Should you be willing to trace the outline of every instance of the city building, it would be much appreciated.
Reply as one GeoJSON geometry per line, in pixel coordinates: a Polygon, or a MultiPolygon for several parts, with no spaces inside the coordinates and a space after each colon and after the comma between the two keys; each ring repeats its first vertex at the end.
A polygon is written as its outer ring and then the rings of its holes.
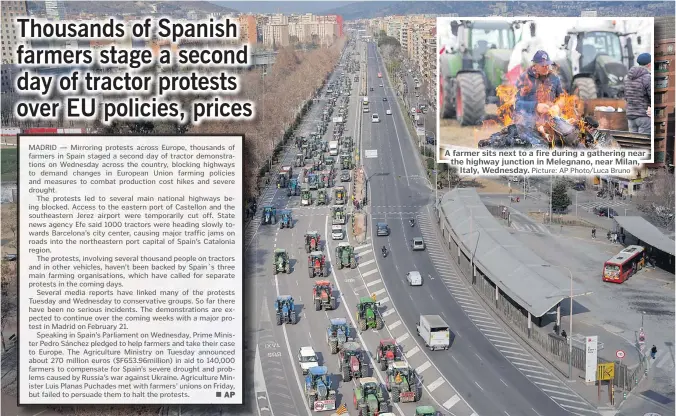
{"type": "Polygon", "coordinates": [[[1,86],[0,90],[4,93],[13,91],[13,79],[18,69],[16,65],[14,53],[16,49],[20,44],[29,45],[27,42],[19,38],[19,34],[14,24],[14,19],[18,17],[24,17],[28,15],[27,1],[3,1],[1,4],[1,46],[1,86]]]}
{"type": "Polygon", "coordinates": [[[269,24],[264,27],[263,32],[263,43],[268,46],[275,47],[285,47],[290,44],[289,37],[289,24],[269,24]]]}
{"type": "Polygon", "coordinates": [[[654,167],[667,167],[673,170],[676,151],[676,144],[674,138],[675,114],[674,104],[676,99],[674,86],[676,61],[674,30],[674,17],[660,17],[655,19],[655,51],[653,59],[654,85],[654,99],[655,163],[649,166],[654,167]]]}
{"type": "Polygon", "coordinates": [[[63,0],[45,0],[45,5],[46,15],[48,19],[53,20],[64,20],[66,16],[65,9],[65,5],[63,0]]]}
{"type": "Polygon", "coordinates": [[[257,22],[255,16],[251,15],[242,15],[238,17],[238,22],[240,26],[240,41],[244,43],[255,44],[257,43],[257,22]]]}

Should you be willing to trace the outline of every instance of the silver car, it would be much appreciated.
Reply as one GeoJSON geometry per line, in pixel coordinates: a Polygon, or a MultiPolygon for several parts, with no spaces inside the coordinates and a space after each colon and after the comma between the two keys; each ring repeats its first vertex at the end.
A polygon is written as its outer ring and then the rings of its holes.
{"type": "Polygon", "coordinates": [[[426,246],[424,241],[422,237],[417,237],[412,240],[412,250],[416,251],[421,250],[425,250],[426,246]]]}

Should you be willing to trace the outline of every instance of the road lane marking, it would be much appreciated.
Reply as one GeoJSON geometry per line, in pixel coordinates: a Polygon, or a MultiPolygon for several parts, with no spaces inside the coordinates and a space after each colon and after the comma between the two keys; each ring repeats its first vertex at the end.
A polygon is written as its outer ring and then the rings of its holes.
{"type": "Polygon", "coordinates": [[[404,341],[410,337],[409,333],[407,332],[402,335],[396,338],[396,342],[397,344],[401,344],[404,341]]]}
{"type": "Polygon", "coordinates": [[[382,299],[378,302],[382,304],[390,301],[390,298],[388,297],[386,297],[382,299]]]}
{"type": "MultiPolygon", "coordinates": [[[[559,403],[560,406],[567,408],[574,409],[585,412],[592,413],[595,415],[599,414],[596,411],[588,409],[578,407],[565,404],[559,403]]],[[[579,399],[578,402],[579,404],[579,399]]]]}
{"type": "MultiPolygon", "coordinates": [[[[528,368],[524,368],[516,367],[520,370],[518,371],[533,373],[537,374],[541,374],[545,375],[552,376],[549,372],[546,372],[534,370],[528,368]]],[[[540,368],[542,368],[541,366],[540,368]]]]}
{"type": "Polygon", "coordinates": [[[368,244],[363,245],[359,246],[354,249],[356,251],[358,251],[362,249],[368,248],[372,245],[368,244]]]}
{"type": "Polygon", "coordinates": [[[361,256],[359,257],[366,255],[364,254],[372,253],[373,251],[372,249],[368,249],[363,252],[356,253],[357,256],[361,256]]]}
{"type": "Polygon", "coordinates": [[[363,263],[360,263],[358,267],[362,267],[373,263],[376,261],[374,259],[370,259],[372,260],[369,260],[363,263]]]}
{"type": "Polygon", "coordinates": [[[420,349],[417,345],[412,348],[412,349],[405,353],[405,357],[408,358],[412,357],[414,355],[421,350],[420,349]]]}
{"type": "Polygon", "coordinates": [[[397,321],[388,326],[388,330],[392,330],[400,325],[401,325],[401,320],[397,320],[397,321]]]}
{"type": "Polygon", "coordinates": [[[381,314],[383,315],[381,316],[386,317],[396,312],[395,311],[393,308],[390,308],[388,309],[381,314]]]}
{"type": "Polygon", "coordinates": [[[435,390],[445,382],[444,378],[442,377],[437,378],[434,382],[430,383],[427,387],[430,392],[432,392],[435,390]]]}
{"type": "Polygon", "coordinates": [[[546,391],[551,393],[563,395],[577,398],[578,397],[574,394],[564,392],[556,390],[547,389],[545,388],[541,388],[541,390],[546,391]]]}
{"type": "Polygon", "coordinates": [[[386,291],[383,287],[383,289],[380,289],[372,294],[376,296],[376,300],[377,298],[377,296],[381,295],[387,292],[386,291]]]}
{"type": "Polygon", "coordinates": [[[431,367],[431,363],[429,361],[425,361],[422,365],[419,366],[415,369],[416,373],[421,374],[426,370],[430,368],[431,367]]]}
{"type": "MultiPolygon", "coordinates": [[[[528,364],[520,362],[512,362],[512,364],[520,369],[521,369],[521,366],[535,368],[540,369],[544,369],[542,366],[538,364],[539,365],[528,364]]],[[[533,360],[532,362],[534,362],[533,360]]]]}
{"type": "MultiPolygon", "coordinates": [[[[551,384],[539,381],[533,381],[534,384],[542,385],[547,386],[551,388],[562,388],[567,390],[566,386],[551,384]]],[[[552,380],[547,380],[550,381],[552,380]]]]}
{"type": "Polygon", "coordinates": [[[515,357],[513,357],[507,354],[504,355],[508,358],[508,359],[529,362],[537,363],[537,361],[530,359],[515,357]]]}
{"type": "Polygon", "coordinates": [[[495,324],[495,321],[493,319],[481,317],[471,317],[472,320],[480,321],[489,323],[494,324],[495,324]]]}
{"type": "Polygon", "coordinates": [[[378,270],[376,269],[372,269],[374,270],[371,270],[362,274],[362,277],[370,276],[371,275],[378,272],[378,270]]]}
{"type": "Polygon", "coordinates": [[[367,288],[368,287],[381,283],[382,283],[382,279],[378,279],[374,281],[372,281],[366,284],[367,288]]]}
{"type": "Polygon", "coordinates": [[[449,410],[456,404],[461,400],[459,396],[456,393],[455,395],[445,402],[443,403],[443,407],[449,410]]]}

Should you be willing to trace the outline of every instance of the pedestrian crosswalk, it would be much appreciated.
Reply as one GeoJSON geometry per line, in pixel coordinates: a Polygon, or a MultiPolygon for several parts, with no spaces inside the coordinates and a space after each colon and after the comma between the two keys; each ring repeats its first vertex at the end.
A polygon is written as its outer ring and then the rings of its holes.
{"type": "Polygon", "coordinates": [[[532,223],[528,223],[517,221],[512,220],[510,223],[510,227],[517,231],[522,232],[534,233],[539,234],[550,234],[549,230],[546,226],[542,224],[532,223]]]}
{"type": "Polygon", "coordinates": [[[583,209],[591,212],[594,208],[601,207],[619,208],[628,207],[628,204],[622,200],[615,199],[611,200],[603,200],[593,201],[578,203],[578,206],[583,209]]]}
{"type": "Polygon", "coordinates": [[[450,264],[445,248],[438,243],[436,224],[428,213],[423,213],[418,216],[418,223],[424,238],[427,242],[427,250],[438,275],[454,298],[477,328],[510,363],[534,384],[560,406],[573,415],[583,416],[598,415],[597,411],[543,366],[510,335],[496,321],[480,304],[475,295],[461,278],[454,265],[450,264]]]}

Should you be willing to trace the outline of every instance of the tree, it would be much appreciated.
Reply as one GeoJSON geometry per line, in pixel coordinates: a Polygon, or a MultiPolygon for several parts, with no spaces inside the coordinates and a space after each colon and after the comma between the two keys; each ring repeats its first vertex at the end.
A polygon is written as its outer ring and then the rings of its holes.
{"type": "Polygon", "coordinates": [[[9,204],[3,204],[2,217],[2,223],[1,223],[3,238],[7,233],[10,237],[10,241],[6,245],[11,248],[16,249],[17,247],[18,218],[17,203],[11,203],[9,204]]]}
{"type": "Polygon", "coordinates": [[[557,181],[552,188],[551,204],[553,210],[561,211],[565,211],[571,204],[571,200],[568,194],[567,189],[568,187],[564,181],[557,181]]]}
{"type": "Polygon", "coordinates": [[[647,219],[662,227],[672,230],[674,226],[674,198],[676,197],[675,190],[675,181],[674,174],[669,172],[665,169],[661,169],[644,181],[645,188],[643,200],[640,205],[640,209],[647,215],[647,219]]]}
{"type": "Polygon", "coordinates": [[[6,326],[14,322],[17,313],[18,303],[17,305],[16,265],[16,261],[2,261],[2,265],[1,270],[2,274],[1,281],[1,306],[0,335],[2,351],[3,353],[7,352],[5,333],[6,326]]]}

